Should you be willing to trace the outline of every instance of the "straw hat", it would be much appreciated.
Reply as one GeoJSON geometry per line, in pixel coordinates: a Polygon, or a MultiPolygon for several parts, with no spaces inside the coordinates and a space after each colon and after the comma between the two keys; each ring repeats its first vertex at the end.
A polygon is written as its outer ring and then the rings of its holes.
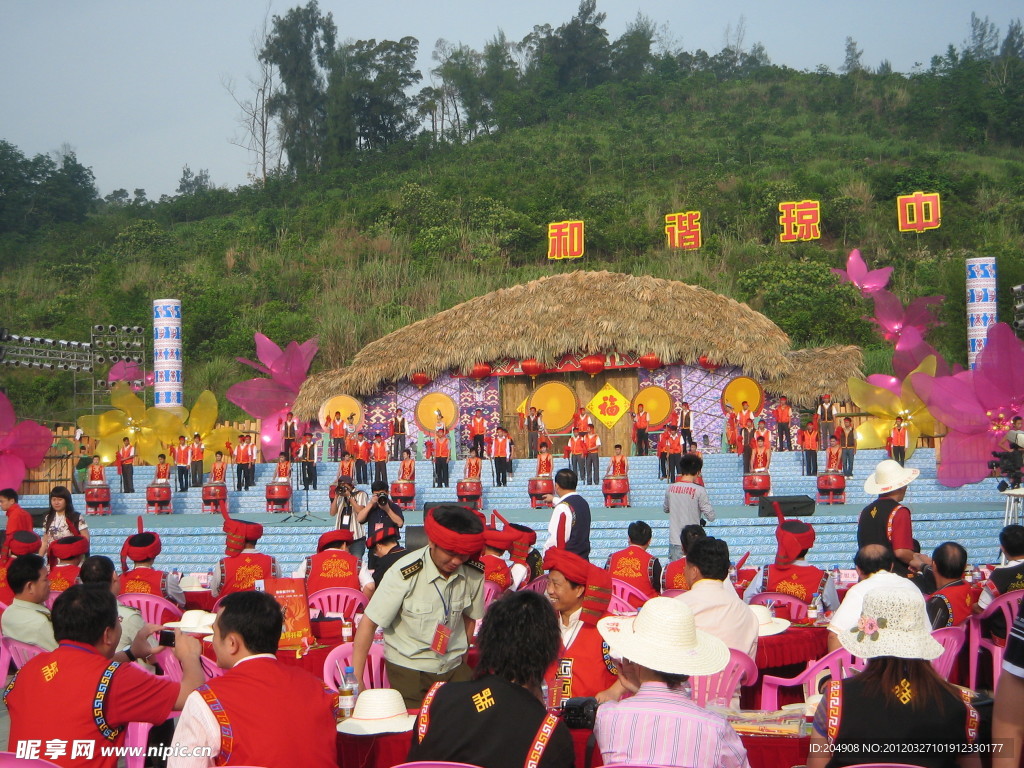
{"type": "Polygon", "coordinates": [[[337,727],[338,732],[356,735],[371,735],[385,733],[397,733],[411,731],[417,717],[408,713],[403,697],[397,690],[389,688],[364,690],[358,695],[352,716],[341,722],[337,727]]]}
{"type": "Polygon", "coordinates": [[[682,602],[672,598],[656,597],[647,601],[636,616],[609,616],[598,621],[597,626],[602,637],[608,644],[612,654],[626,658],[649,669],[667,674],[690,675],[708,675],[722,671],[728,664],[730,657],[729,649],[720,639],[696,629],[692,610],[682,602]]]}
{"type": "Polygon", "coordinates": [[[920,593],[902,589],[877,589],[865,594],[860,618],[855,626],[837,633],[843,647],[862,659],[885,656],[933,661],[943,653],[943,647],[931,635],[931,630],[924,607],[924,598],[920,593]]]}
{"type": "Polygon", "coordinates": [[[892,492],[910,484],[921,473],[918,469],[902,467],[896,460],[888,459],[878,463],[874,472],[866,480],[864,486],[865,493],[878,495],[892,492]]]}
{"type": "Polygon", "coordinates": [[[181,620],[174,622],[166,622],[163,626],[167,628],[175,628],[180,629],[183,633],[213,635],[213,624],[216,618],[216,614],[207,612],[202,610],[189,610],[184,612],[181,620]]]}
{"type": "Polygon", "coordinates": [[[750,610],[754,614],[758,621],[758,636],[761,637],[779,634],[787,629],[791,626],[791,621],[773,617],[770,609],[764,605],[749,605],[750,610]]]}

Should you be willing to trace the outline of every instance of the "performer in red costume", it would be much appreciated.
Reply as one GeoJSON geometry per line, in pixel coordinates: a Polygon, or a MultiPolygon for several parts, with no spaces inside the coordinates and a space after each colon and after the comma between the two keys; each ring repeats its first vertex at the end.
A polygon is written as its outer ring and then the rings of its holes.
{"type": "Polygon", "coordinates": [[[256,580],[281,577],[276,558],[256,551],[255,546],[263,534],[263,525],[229,518],[225,513],[223,529],[226,535],[226,557],[220,560],[211,577],[211,593],[215,597],[241,591],[252,590],[256,580]]]}
{"type": "Polygon", "coordinates": [[[485,544],[484,552],[479,559],[484,566],[484,580],[496,583],[504,590],[513,589],[513,579],[509,564],[505,560],[503,555],[519,537],[519,532],[514,529],[506,528],[500,530],[489,527],[484,530],[485,544]]]}
{"type": "MultiPolygon", "coordinates": [[[[651,526],[643,521],[636,521],[630,524],[627,531],[629,546],[610,555],[605,566],[613,578],[637,588],[649,598],[657,595],[661,580],[662,568],[659,560],[648,551],[653,536],[651,526]]],[[[638,608],[641,602],[632,597],[629,602],[638,608]]]]}
{"type": "Polygon", "coordinates": [[[329,588],[349,588],[372,593],[373,578],[357,558],[347,550],[353,539],[352,530],[335,530],[326,532],[319,537],[316,554],[304,558],[303,576],[305,580],[307,596],[317,591],[329,588]]]}
{"type": "Polygon", "coordinates": [[[399,477],[399,481],[415,482],[415,470],[416,466],[415,462],[412,458],[411,450],[404,449],[400,466],[399,477]]]}
{"type": "Polygon", "coordinates": [[[50,547],[50,553],[59,561],[49,569],[50,586],[51,594],[62,592],[74,585],[78,580],[82,562],[89,552],[89,540],[80,536],[69,536],[54,541],[50,547]]]}
{"type": "Polygon", "coordinates": [[[138,532],[126,538],[121,550],[122,575],[120,581],[120,594],[150,594],[162,597],[183,607],[185,603],[184,593],[180,585],[178,574],[165,572],[154,568],[154,560],[161,552],[162,544],[158,533],[143,531],[143,519],[138,517],[138,532]],[[133,561],[134,567],[129,570],[128,559],[133,561]]]}
{"type": "Polygon", "coordinates": [[[10,552],[9,543],[16,531],[33,531],[33,522],[31,516],[20,506],[17,492],[12,488],[0,490],[0,511],[3,511],[6,517],[6,523],[4,543],[0,552],[0,560],[6,560],[10,552]]]}

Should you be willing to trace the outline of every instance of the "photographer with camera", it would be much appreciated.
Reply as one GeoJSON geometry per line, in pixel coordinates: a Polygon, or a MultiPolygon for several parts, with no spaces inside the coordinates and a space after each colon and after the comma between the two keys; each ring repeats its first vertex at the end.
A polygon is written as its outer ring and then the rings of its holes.
{"type": "Polygon", "coordinates": [[[988,467],[997,471],[1006,478],[998,484],[997,488],[1001,492],[1011,488],[1015,489],[1020,487],[1024,470],[1024,452],[1021,447],[1024,442],[1024,433],[1018,429],[1020,425],[1020,417],[1016,417],[1013,422],[1015,428],[1006,433],[1006,437],[1010,450],[1006,451],[993,451],[992,455],[996,460],[988,462],[988,467]]]}
{"type": "MultiPolygon", "coordinates": [[[[399,528],[404,527],[404,515],[401,509],[388,495],[388,486],[385,482],[377,481],[371,485],[371,494],[365,506],[357,510],[356,515],[358,521],[364,528],[367,536],[371,535],[379,528],[386,524],[390,524],[399,528]]],[[[376,558],[371,551],[368,555],[368,565],[372,571],[376,563],[376,558]]]]}
{"type": "Polygon", "coordinates": [[[335,529],[340,530],[348,530],[352,533],[353,539],[349,546],[349,552],[360,560],[366,549],[366,530],[359,518],[359,512],[370,503],[368,493],[356,489],[352,476],[348,475],[342,475],[338,477],[335,496],[331,503],[330,514],[335,521],[335,529]]]}

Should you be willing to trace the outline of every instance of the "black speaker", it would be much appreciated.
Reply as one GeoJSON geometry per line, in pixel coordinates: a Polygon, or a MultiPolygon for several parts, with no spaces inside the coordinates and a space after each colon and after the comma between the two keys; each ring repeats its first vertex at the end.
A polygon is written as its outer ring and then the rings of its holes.
{"type": "Polygon", "coordinates": [[[405,542],[405,548],[410,551],[427,546],[428,540],[422,525],[407,525],[403,527],[405,542]]]}
{"type": "Polygon", "coordinates": [[[758,517],[776,517],[774,506],[775,501],[780,504],[783,516],[787,517],[800,516],[812,516],[815,511],[815,500],[808,495],[794,495],[792,496],[764,496],[759,499],[758,517]]]}
{"type": "Polygon", "coordinates": [[[444,502],[438,502],[424,503],[423,513],[425,518],[428,513],[435,508],[443,506],[456,506],[461,507],[471,512],[475,515],[477,514],[477,510],[472,506],[466,504],[462,504],[454,501],[448,501],[444,502]]]}

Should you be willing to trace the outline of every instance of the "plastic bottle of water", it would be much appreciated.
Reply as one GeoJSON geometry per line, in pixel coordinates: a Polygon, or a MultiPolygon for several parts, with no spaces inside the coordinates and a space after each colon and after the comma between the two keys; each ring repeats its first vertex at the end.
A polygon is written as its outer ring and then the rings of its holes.
{"type": "Polygon", "coordinates": [[[731,583],[735,585],[737,582],[738,575],[735,563],[731,563],[729,569],[728,573],[728,577],[731,583]]]}
{"type": "Polygon", "coordinates": [[[339,706],[343,719],[352,715],[359,692],[359,683],[355,675],[353,666],[345,667],[339,691],[339,706]]]}
{"type": "Polygon", "coordinates": [[[814,593],[811,601],[808,606],[807,617],[808,621],[816,621],[819,616],[819,611],[821,600],[819,593],[814,593]]]}
{"type": "Polygon", "coordinates": [[[834,585],[838,588],[840,581],[840,570],[839,565],[835,564],[831,568],[832,577],[834,585]]]}

